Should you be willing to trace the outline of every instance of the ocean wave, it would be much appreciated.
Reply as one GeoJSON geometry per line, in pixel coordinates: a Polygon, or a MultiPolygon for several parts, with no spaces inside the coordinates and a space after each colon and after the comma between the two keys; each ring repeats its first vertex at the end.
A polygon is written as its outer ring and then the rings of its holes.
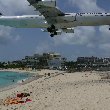
{"type": "Polygon", "coordinates": [[[28,80],[28,78],[20,80],[17,81],[18,85],[20,83],[26,82],[24,81],[28,80]]]}

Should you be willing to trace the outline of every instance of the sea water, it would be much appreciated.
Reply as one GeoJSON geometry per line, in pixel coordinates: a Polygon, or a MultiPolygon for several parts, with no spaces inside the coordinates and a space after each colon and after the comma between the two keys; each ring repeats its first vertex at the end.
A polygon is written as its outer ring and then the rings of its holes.
{"type": "Polygon", "coordinates": [[[18,81],[29,78],[30,77],[32,77],[32,75],[27,74],[29,73],[24,73],[10,72],[0,72],[0,88],[2,88],[12,85],[16,84],[18,81]]]}

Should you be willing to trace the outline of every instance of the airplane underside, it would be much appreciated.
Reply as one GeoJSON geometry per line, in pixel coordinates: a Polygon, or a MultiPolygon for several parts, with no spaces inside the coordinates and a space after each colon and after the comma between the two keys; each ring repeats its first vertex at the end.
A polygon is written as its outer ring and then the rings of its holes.
{"type": "Polygon", "coordinates": [[[0,18],[0,25],[8,26],[18,28],[45,28],[47,29],[41,31],[48,32],[49,32],[51,37],[54,37],[54,35],[61,35],[62,32],[69,33],[74,33],[74,27],[81,26],[92,26],[109,25],[110,23],[110,16],[97,16],[93,17],[89,16],[76,16],[76,20],[75,18],[74,20],[75,16],[72,18],[70,17],[73,15],[65,16],[65,18],[61,17],[56,19],[60,19],[62,21],[54,24],[48,24],[48,23],[43,16],[33,15],[27,16],[29,15],[24,15],[26,16],[10,16],[12,17],[2,16],[0,18]],[[61,22],[63,21],[69,21],[67,22],[61,22]]]}

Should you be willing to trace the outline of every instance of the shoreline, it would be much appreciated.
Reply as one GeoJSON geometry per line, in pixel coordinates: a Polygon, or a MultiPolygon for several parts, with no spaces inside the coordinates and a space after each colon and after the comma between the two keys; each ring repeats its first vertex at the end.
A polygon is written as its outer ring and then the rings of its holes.
{"type": "MultiPolygon", "coordinates": [[[[18,80],[15,84],[4,87],[1,87],[0,89],[0,93],[4,91],[6,91],[17,87],[18,86],[27,84],[34,81],[35,80],[36,80],[43,77],[44,76],[45,76],[44,72],[43,74],[39,73],[40,72],[43,70],[37,71],[30,71],[26,70],[12,69],[2,69],[4,70],[0,70],[0,72],[15,72],[19,73],[28,74],[32,75],[32,77],[24,79],[23,80],[23,81],[24,82],[20,82],[18,81],[22,81],[22,80],[18,80]]],[[[106,72],[98,72],[95,71],[91,73],[96,73],[100,75],[101,74],[105,73],[106,74],[110,73],[110,71],[106,72]]],[[[45,78],[45,80],[50,78],[53,77],[54,77],[62,73],[61,71],[60,73],[47,78],[45,78]]],[[[74,72],[77,73],[81,74],[83,72],[74,72]]],[[[48,70],[50,71],[57,71],[55,70],[48,70]]],[[[104,78],[108,76],[106,75],[104,75],[104,78]]],[[[69,74],[73,74],[75,73],[71,73],[69,74]]],[[[48,73],[49,72],[45,73],[48,74],[48,73]]],[[[54,74],[54,72],[53,73],[50,74],[54,74]]],[[[55,73],[59,73],[57,72],[55,72],[55,73]]],[[[48,69],[43,69],[46,70],[48,69]]]]}
{"type": "MultiPolygon", "coordinates": [[[[6,91],[17,87],[18,86],[27,84],[39,79],[40,77],[41,79],[44,75],[45,77],[45,71],[43,74],[39,73],[43,70],[37,71],[30,71],[26,70],[12,69],[2,69],[4,70],[0,70],[0,72],[17,72],[18,73],[29,74],[33,76],[25,79],[23,79],[23,81],[24,82],[20,82],[18,81],[22,81],[22,80],[18,80],[15,84],[4,87],[1,87],[0,89],[0,93],[4,91],[6,91]]],[[[93,73],[99,74],[102,78],[103,79],[107,78],[108,74],[110,74],[110,71],[106,72],[99,72],[96,71],[92,72],[93,73]],[[101,75],[104,74],[106,75],[101,75]]],[[[52,75],[53,73],[53,76],[46,78],[44,78],[44,80],[48,79],[52,77],[54,77],[63,73],[62,72],[61,70],[58,75],[58,71],[56,72],[55,71],[57,70],[50,70],[48,71],[54,71],[54,72],[50,74],[52,75]],[[54,74],[56,73],[56,75],[54,74]]],[[[82,74],[82,72],[76,72],[74,73],[82,74]]],[[[68,73],[71,74],[75,74],[73,73],[68,73]]],[[[47,75],[49,72],[46,73],[47,75]]],[[[48,69],[43,69],[46,70],[48,69]]],[[[91,74],[91,70],[90,72],[91,74]]],[[[86,73],[85,71],[84,73],[86,73]]]]}
{"type": "Polygon", "coordinates": [[[43,77],[44,76],[36,74],[36,72],[23,70],[11,69],[3,69],[5,70],[0,70],[0,72],[15,72],[19,73],[33,75],[31,77],[20,80],[19,80],[15,83],[11,85],[4,87],[0,87],[0,93],[4,91],[10,90],[17,87],[18,86],[27,84],[33,81],[43,77]]]}
{"type": "Polygon", "coordinates": [[[0,68],[0,72],[12,72],[25,73],[32,73],[30,74],[34,73],[32,74],[38,74],[36,72],[38,71],[31,71],[25,70],[13,69],[5,69],[1,70],[0,68]]]}
{"type": "MultiPolygon", "coordinates": [[[[54,77],[54,73],[56,73],[57,75],[59,74],[57,74],[59,70],[52,70],[42,69],[44,70],[43,74],[41,71],[43,70],[37,71],[30,71],[26,70],[12,69],[2,69],[4,70],[0,70],[0,72],[15,72],[19,73],[28,74],[32,75],[32,77],[25,79],[27,80],[23,79],[24,80],[26,81],[22,82],[19,83],[17,81],[15,84],[0,88],[0,93],[4,91],[10,90],[18,87],[19,86],[27,84],[39,79],[43,77],[44,76],[46,76],[44,75],[49,73],[53,74],[53,78],[54,77]]],[[[62,73],[62,71],[59,72],[62,73]]],[[[20,80],[18,81],[23,81],[21,80],[20,80]]]]}
{"type": "MultiPolygon", "coordinates": [[[[16,88],[18,86],[27,84],[33,82],[33,81],[38,79],[43,77],[40,77],[42,76],[38,77],[31,78],[33,77],[31,77],[27,79],[23,82],[18,83],[18,82],[14,84],[4,87],[1,87],[0,89],[0,93],[4,91],[10,90],[16,88]]],[[[20,79],[20,81],[21,81],[21,80],[20,79]]]]}

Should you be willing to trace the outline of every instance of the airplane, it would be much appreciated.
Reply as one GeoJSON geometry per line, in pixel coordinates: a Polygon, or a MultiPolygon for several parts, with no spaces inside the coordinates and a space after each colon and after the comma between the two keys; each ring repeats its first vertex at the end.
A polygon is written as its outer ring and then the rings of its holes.
{"type": "MultiPolygon", "coordinates": [[[[35,9],[35,11],[39,11],[41,13],[38,15],[31,15],[13,16],[3,16],[2,12],[1,14],[0,12],[0,25],[8,26],[16,28],[42,28],[41,30],[44,32],[49,32],[51,37],[54,37],[56,35],[60,35],[63,33],[61,32],[70,33],[74,33],[74,28],[78,26],[95,26],[106,25],[110,25],[110,13],[65,13],[60,10],[56,5],[56,0],[26,0],[29,2],[29,6],[33,6],[35,9]]],[[[110,28],[109,29],[110,31],[110,28]]]]}

